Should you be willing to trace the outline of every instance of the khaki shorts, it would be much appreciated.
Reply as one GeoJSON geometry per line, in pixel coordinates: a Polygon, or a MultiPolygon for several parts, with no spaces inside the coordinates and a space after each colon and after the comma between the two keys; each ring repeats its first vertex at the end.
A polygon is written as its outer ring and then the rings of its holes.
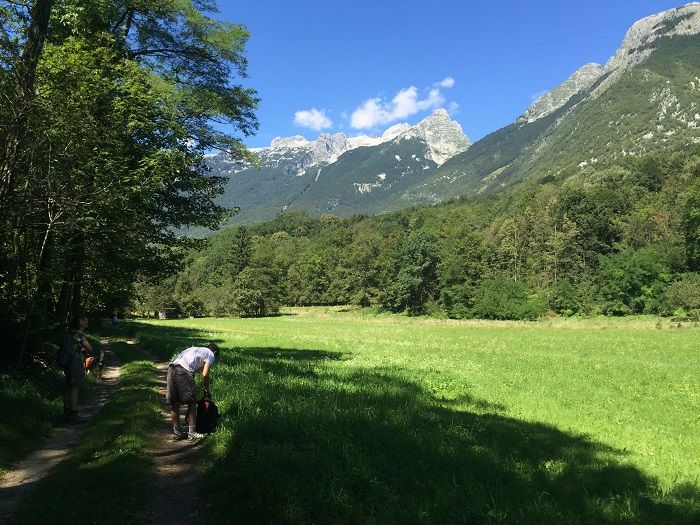
{"type": "Polygon", "coordinates": [[[196,403],[196,392],[195,387],[194,374],[188,371],[180,365],[175,365],[171,364],[168,368],[166,386],[166,402],[173,406],[179,406],[183,404],[187,405],[196,403]]]}

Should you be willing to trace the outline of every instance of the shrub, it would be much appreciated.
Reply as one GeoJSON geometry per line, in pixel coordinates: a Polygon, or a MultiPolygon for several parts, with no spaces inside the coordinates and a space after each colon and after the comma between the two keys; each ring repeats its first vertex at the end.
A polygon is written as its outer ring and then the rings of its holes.
{"type": "Polygon", "coordinates": [[[670,304],[675,307],[690,310],[696,310],[700,309],[700,273],[687,273],[680,276],[680,278],[668,286],[666,290],[666,296],[670,304]]]}
{"type": "Polygon", "coordinates": [[[477,286],[475,292],[475,302],[473,310],[474,316],[489,319],[510,319],[514,320],[525,319],[536,319],[545,313],[547,309],[546,301],[538,296],[530,296],[524,283],[514,281],[504,275],[482,280],[477,286]]]}

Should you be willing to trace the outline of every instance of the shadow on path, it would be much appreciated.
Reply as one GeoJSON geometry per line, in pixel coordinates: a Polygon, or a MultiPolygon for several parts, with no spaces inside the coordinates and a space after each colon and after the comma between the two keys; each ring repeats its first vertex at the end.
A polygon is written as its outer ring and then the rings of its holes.
{"type": "MultiPolygon", "coordinates": [[[[199,474],[198,467],[202,461],[199,444],[186,441],[173,442],[169,407],[165,403],[166,378],[169,361],[154,359],[156,363],[158,382],[158,393],[161,403],[161,422],[156,431],[156,437],[154,445],[144,451],[151,460],[155,468],[155,476],[154,485],[151,490],[152,500],[144,517],[147,523],[170,524],[196,524],[201,507],[201,503],[197,489],[199,482],[199,474]]],[[[181,422],[184,422],[184,407],[181,416],[181,422]]]]}

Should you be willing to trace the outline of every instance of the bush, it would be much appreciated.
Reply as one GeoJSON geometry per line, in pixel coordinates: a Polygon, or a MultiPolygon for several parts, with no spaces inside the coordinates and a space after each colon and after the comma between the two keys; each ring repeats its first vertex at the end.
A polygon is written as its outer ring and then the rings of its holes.
{"type": "Polygon", "coordinates": [[[457,318],[455,319],[465,318],[470,316],[473,300],[474,288],[468,284],[464,283],[462,284],[457,284],[441,289],[440,294],[440,303],[449,318],[457,318]]]}
{"type": "Polygon", "coordinates": [[[658,314],[666,312],[668,308],[665,302],[664,291],[672,273],[671,262],[674,254],[665,246],[656,245],[645,247],[636,251],[628,250],[606,256],[600,257],[601,294],[605,302],[602,310],[611,315],[622,315],[642,313],[654,313],[658,314]]]}
{"type": "Polygon", "coordinates": [[[669,302],[673,307],[682,308],[686,310],[700,310],[700,273],[687,273],[680,276],[680,278],[668,286],[666,290],[666,296],[669,302]]]}
{"type": "Polygon", "coordinates": [[[547,309],[547,302],[539,296],[530,296],[527,287],[521,282],[516,282],[505,276],[498,277],[482,280],[478,285],[475,291],[475,303],[472,312],[475,317],[490,319],[516,320],[525,319],[535,319],[543,315],[547,309]]]}
{"type": "Polygon", "coordinates": [[[554,311],[562,314],[566,311],[579,311],[580,307],[580,299],[574,286],[569,281],[565,280],[559,282],[553,289],[549,302],[550,306],[554,311]]]}

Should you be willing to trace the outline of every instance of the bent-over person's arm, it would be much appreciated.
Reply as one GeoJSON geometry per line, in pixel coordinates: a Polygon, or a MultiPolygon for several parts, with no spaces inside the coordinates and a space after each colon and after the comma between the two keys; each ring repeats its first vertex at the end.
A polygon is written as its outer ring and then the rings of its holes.
{"type": "Polygon", "coordinates": [[[205,361],[202,370],[202,379],[203,387],[206,393],[210,393],[210,377],[209,373],[211,368],[211,364],[205,361]]]}

